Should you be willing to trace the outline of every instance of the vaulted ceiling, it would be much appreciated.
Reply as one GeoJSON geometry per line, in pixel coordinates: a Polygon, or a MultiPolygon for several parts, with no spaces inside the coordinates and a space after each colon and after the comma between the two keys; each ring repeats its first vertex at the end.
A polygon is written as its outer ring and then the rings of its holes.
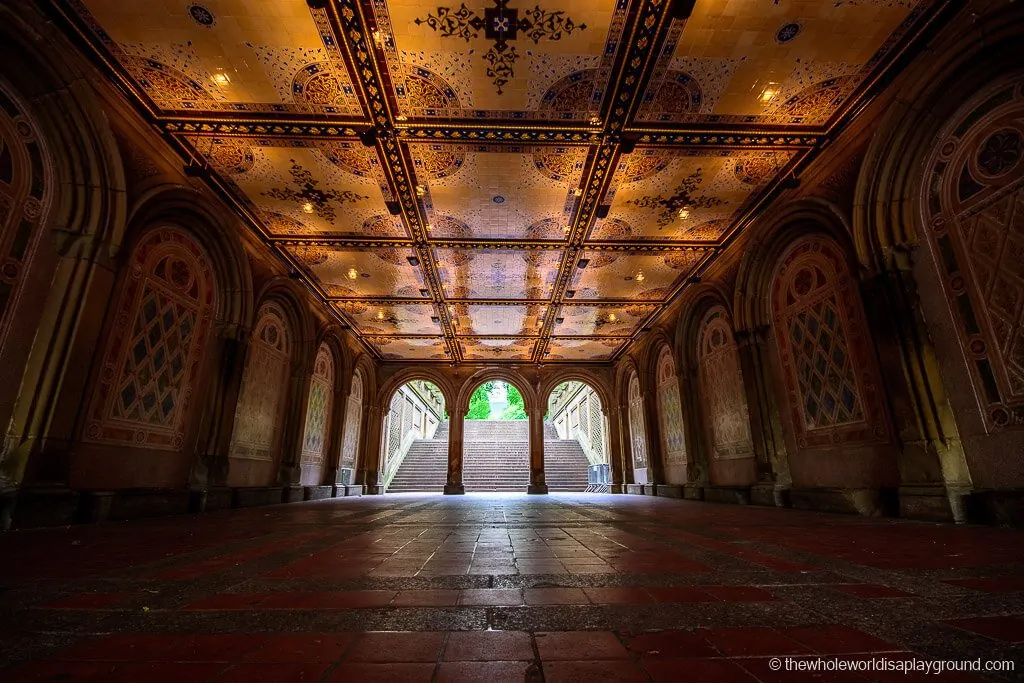
{"type": "Polygon", "coordinates": [[[939,0],[697,0],[688,19],[672,19],[691,3],[662,0],[473,0],[444,4],[397,0],[163,0],[53,0],[55,8],[160,131],[188,157],[193,169],[226,196],[255,231],[381,358],[448,361],[612,361],[682,288],[695,281],[769,200],[872,94],[872,89],[938,11],[939,0]]]}

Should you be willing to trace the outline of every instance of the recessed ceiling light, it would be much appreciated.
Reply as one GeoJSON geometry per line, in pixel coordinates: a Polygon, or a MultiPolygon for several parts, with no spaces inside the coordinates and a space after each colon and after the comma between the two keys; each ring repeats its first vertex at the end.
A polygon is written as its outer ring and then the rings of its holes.
{"type": "Polygon", "coordinates": [[[769,81],[761,91],[758,98],[762,104],[766,104],[772,101],[780,92],[780,87],[778,83],[769,81]]]}
{"type": "Polygon", "coordinates": [[[383,320],[385,317],[383,310],[378,310],[378,311],[376,316],[378,320],[383,320]]]}
{"type": "Polygon", "coordinates": [[[347,277],[352,280],[356,279],[359,275],[358,271],[354,268],[350,268],[347,273],[347,277]]]}
{"type": "Polygon", "coordinates": [[[212,75],[212,79],[215,85],[222,87],[228,87],[230,84],[230,77],[226,73],[222,72],[217,72],[212,75]]]}
{"type": "Polygon", "coordinates": [[[404,122],[408,120],[408,117],[405,115],[396,115],[395,120],[399,122],[404,122]]]}
{"type": "Polygon", "coordinates": [[[617,318],[615,314],[611,312],[608,316],[608,321],[613,323],[616,322],[617,318]]]}
{"type": "Polygon", "coordinates": [[[309,202],[303,204],[302,210],[307,214],[311,214],[315,211],[313,204],[309,202]]]}
{"type": "Polygon", "coordinates": [[[645,278],[644,273],[643,275],[642,271],[638,271],[636,275],[635,276],[635,281],[639,282],[643,282],[645,278]]]}
{"type": "Polygon", "coordinates": [[[678,215],[678,219],[685,220],[689,218],[690,212],[687,207],[679,208],[678,215]]]}
{"type": "Polygon", "coordinates": [[[583,195],[583,188],[575,188],[573,192],[574,196],[578,197],[583,195]]]}
{"type": "Polygon", "coordinates": [[[425,187],[421,185],[417,185],[415,189],[417,196],[424,196],[426,193],[426,189],[425,187]]]}

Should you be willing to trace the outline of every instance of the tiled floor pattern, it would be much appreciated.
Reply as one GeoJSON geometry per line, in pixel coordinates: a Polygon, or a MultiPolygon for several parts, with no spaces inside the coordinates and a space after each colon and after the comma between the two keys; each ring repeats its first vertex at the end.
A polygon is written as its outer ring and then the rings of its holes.
{"type": "Polygon", "coordinates": [[[410,495],[346,499],[118,524],[0,534],[0,681],[425,681],[547,682],[598,681],[1024,680],[1024,532],[983,527],[961,527],[629,496],[562,494],[547,496],[476,495],[461,497],[410,495]],[[907,675],[898,672],[814,674],[771,670],[772,657],[911,658],[1015,660],[1019,673],[907,675]]]}

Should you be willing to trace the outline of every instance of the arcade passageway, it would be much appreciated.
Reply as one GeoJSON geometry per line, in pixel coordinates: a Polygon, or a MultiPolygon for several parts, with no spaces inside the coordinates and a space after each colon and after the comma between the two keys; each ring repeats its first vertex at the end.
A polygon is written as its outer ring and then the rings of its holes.
{"type": "MultiPolygon", "coordinates": [[[[1012,660],[1024,666],[1024,573],[1021,532],[647,497],[564,493],[545,496],[484,494],[461,497],[410,494],[339,499],[144,521],[13,532],[0,537],[0,680],[11,681],[425,681],[638,681],[917,680],[897,672],[817,675],[771,670],[772,657],[921,660],[1012,660]]],[[[922,676],[924,680],[1019,680],[1019,672],[922,676]]]]}

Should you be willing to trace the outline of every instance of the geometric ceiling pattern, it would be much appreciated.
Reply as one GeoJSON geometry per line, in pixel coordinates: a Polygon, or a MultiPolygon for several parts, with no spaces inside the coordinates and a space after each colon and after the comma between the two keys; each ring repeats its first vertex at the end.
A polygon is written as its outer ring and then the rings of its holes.
{"type": "Polygon", "coordinates": [[[756,211],[763,209],[870,96],[898,53],[912,44],[945,4],[939,0],[471,0],[428,3],[378,0],[174,0],[138,4],[105,0],[52,0],[70,30],[80,34],[146,116],[187,158],[190,170],[220,191],[273,250],[379,358],[455,362],[604,362],[616,356],[730,245],[756,211]]]}

